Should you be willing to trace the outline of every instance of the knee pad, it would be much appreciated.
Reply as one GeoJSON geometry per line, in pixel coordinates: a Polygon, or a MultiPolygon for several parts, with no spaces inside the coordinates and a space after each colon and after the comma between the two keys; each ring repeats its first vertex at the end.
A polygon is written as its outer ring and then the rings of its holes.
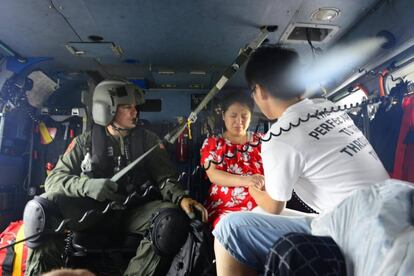
{"type": "Polygon", "coordinates": [[[23,216],[24,226],[24,232],[25,238],[39,233],[41,234],[26,241],[26,245],[30,248],[34,249],[40,246],[46,240],[48,236],[55,233],[54,230],[58,225],[59,221],[59,215],[57,206],[51,201],[39,196],[35,196],[32,200],[28,201],[25,207],[23,216]]]}
{"type": "Polygon", "coordinates": [[[176,254],[181,248],[184,244],[188,236],[190,229],[190,221],[187,215],[181,210],[177,208],[165,208],[159,210],[151,220],[151,225],[149,233],[149,238],[156,253],[161,256],[171,256],[176,254]]]}

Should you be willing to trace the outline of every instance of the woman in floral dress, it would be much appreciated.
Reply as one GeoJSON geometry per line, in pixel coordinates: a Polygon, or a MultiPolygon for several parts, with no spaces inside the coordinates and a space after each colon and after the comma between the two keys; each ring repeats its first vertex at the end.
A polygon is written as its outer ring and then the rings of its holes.
{"type": "Polygon", "coordinates": [[[240,93],[227,93],[222,101],[222,116],[225,126],[225,130],[223,134],[218,136],[209,137],[205,140],[201,149],[201,158],[200,163],[207,169],[206,173],[211,183],[206,205],[209,213],[209,222],[215,227],[222,216],[230,212],[239,211],[247,211],[251,210],[258,205],[266,204],[266,200],[270,199],[264,189],[263,167],[260,152],[261,148],[260,139],[261,135],[252,133],[247,131],[249,126],[253,110],[254,104],[250,96],[240,93]]]}

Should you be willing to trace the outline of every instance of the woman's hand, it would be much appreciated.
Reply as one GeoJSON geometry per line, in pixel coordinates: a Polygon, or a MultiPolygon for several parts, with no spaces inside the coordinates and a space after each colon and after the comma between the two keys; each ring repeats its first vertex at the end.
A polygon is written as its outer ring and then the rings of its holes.
{"type": "Polygon", "coordinates": [[[249,187],[254,186],[260,190],[264,190],[264,186],[265,182],[264,180],[264,176],[260,174],[248,175],[241,175],[230,173],[226,171],[222,171],[216,168],[216,167],[212,162],[209,169],[206,172],[206,173],[211,183],[226,187],[249,187]]]}
{"type": "Polygon", "coordinates": [[[254,187],[259,190],[264,190],[265,184],[265,180],[263,175],[257,174],[253,174],[255,175],[245,176],[243,178],[243,186],[246,187],[254,187]]]}

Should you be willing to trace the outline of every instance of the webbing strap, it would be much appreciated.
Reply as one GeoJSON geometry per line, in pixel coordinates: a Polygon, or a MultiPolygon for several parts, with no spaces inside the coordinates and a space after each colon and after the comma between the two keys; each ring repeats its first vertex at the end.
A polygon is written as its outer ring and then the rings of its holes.
{"type": "MultiPolygon", "coordinates": [[[[252,52],[260,46],[269,34],[269,30],[266,28],[262,28],[260,34],[247,46],[241,50],[239,54],[235,60],[225,71],[221,77],[199,104],[190,114],[187,121],[191,121],[193,123],[197,120],[197,116],[204,108],[215,96],[243,65],[248,59],[252,52]]],[[[174,143],[179,136],[185,129],[188,126],[184,123],[175,130],[165,136],[163,139],[170,143],[174,143]]]]}
{"type": "MultiPolygon", "coordinates": [[[[174,130],[169,133],[165,135],[164,140],[170,143],[174,143],[179,136],[187,127],[187,122],[189,121],[193,123],[196,121],[198,113],[205,107],[224,86],[228,81],[242,66],[248,59],[251,53],[260,46],[267,37],[270,31],[266,28],[262,28],[260,34],[247,46],[241,50],[239,54],[235,60],[225,71],[222,76],[200,103],[184,122],[174,130]]],[[[115,182],[121,178],[133,168],[140,162],[159,145],[150,148],[150,149],[127,166],[121,170],[110,179],[115,182]]]]}

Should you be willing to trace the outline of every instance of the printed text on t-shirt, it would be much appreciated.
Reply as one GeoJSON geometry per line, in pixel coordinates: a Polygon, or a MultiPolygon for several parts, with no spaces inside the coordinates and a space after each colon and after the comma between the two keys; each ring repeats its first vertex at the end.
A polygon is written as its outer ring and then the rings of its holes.
{"type": "Polygon", "coordinates": [[[361,136],[354,140],[341,150],[340,151],[341,153],[345,153],[349,155],[350,156],[352,156],[360,151],[369,144],[368,140],[363,136],[361,136]]]}
{"type": "MultiPolygon", "coordinates": [[[[351,119],[350,118],[347,114],[342,114],[336,117],[330,118],[326,120],[317,127],[312,130],[312,131],[308,133],[308,135],[318,140],[320,139],[320,137],[325,135],[330,131],[334,129],[335,127],[340,125],[351,119]]],[[[319,114],[316,118],[320,120],[320,119],[324,118],[320,115],[319,114]]]]}

